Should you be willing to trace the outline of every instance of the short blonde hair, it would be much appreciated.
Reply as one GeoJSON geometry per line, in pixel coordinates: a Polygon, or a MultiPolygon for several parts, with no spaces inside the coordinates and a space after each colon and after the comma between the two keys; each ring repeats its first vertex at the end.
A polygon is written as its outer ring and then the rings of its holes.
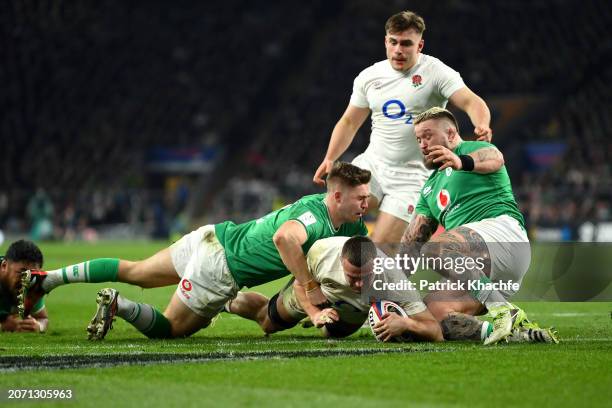
{"type": "Polygon", "coordinates": [[[453,125],[459,134],[459,126],[457,121],[453,114],[448,110],[438,107],[434,107],[423,112],[417,116],[414,120],[414,125],[421,123],[428,120],[433,120],[446,119],[450,121],[453,125]]]}

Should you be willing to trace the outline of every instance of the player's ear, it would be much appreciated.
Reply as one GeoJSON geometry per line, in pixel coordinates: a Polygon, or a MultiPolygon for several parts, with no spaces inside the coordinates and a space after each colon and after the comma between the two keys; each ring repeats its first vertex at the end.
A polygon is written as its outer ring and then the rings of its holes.
{"type": "Polygon", "coordinates": [[[424,46],[424,39],[422,39],[419,41],[418,48],[418,52],[421,52],[423,50],[424,46]]]}
{"type": "Polygon", "coordinates": [[[334,192],[334,200],[339,203],[340,202],[342,197],[342,193],[341,189],[339,189],[334,192]]]}
{"type": "Polygon", "coordinates": [[[448,141],[450,142],[454,141],[457,135],[457,131],[451,126],[450,125],[447,129],[447,131],[448,141]]]}

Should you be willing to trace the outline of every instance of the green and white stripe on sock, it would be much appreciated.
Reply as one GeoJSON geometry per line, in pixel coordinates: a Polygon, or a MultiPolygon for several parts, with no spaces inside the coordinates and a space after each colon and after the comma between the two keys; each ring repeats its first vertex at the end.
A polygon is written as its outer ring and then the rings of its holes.
{"type": "Polygon", "coordinates": [[[493,325],[491,324],[487,321],[483,321],[483,323],[481,329],[481,340],[483,340],[483,341],[492,333],[493,329],[493,325]]]}
{"type": "Polygon", "coordinates": [[[42,286],[44,291],[49,292],[59,286],[65,284],[83,282],[97,283],[102,282],[116,282],[119,270],[119,259],[115,258],[99,258],[92,260],[83,262],[47,272],[47,277],[43,282],[42,286]]]}
{"type": "Polygon", "coordinates": [[[150,305],[142,303],[137,303],[119,295],[117,306],[117,315],[125,320],[146,336],[150,338],[172,338],[171,324],[164,315],[156,309],[150,305]]]}

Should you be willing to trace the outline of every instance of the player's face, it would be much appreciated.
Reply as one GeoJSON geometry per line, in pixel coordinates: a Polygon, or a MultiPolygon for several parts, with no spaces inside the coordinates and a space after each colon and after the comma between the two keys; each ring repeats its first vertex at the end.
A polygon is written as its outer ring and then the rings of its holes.
{"type": "Polygon", "coordinates": [[[440,145],[449,148],[448,137],[445,127],[444,121],[438,120],[428,120],[415,125],[415,132],[417,141],[424,158],[425,167],[429,169],[435,169],[442,164],[437,165],[433,163],[432,159],[428,158],[427,156],[431,147],[440,145]]]}
{"type": "Polygon", "coordinates": [[[340,207],[344,222],[354,222],[356,221],[365,214],[368,208],[368,200],[370,196],[369,188],[367,184],[363,184],[352,188],[344,188],[340,200],[340,207]]]}
{"type": "Polygon", "coordinates": [[[400,33],[387,33],[385,39],[386,55],[392,66],[395,70],[402,71],[406,71],[412,68],[417,63],[418,55],[423,48],[424,42],[422,38],[422,34],[417,33],[414,29],[409,29],[400,33]]]}
{"type": "Polygon", "coordinates": [[[364,285],[368,285],[369,280],[372,274],[372,263],[369,263],[368,266],[360,267],[362,268],[353,265],[346,259],[342,258],[342,264],[344,272],[345,277],[349,286],[353,291],[357,293],[361,293],[362,288],[364,285]]]}
{"type": "Polygon", "coordinates": [[[8,289],[16,295],[21,285],[21,273],[29,269],[40,269],[40,265],[30,262],[25,262],[21,261],[19,262],[7,261],[6,259],[2,261],[0,268],[0,277],[3,287],[5,284],[8,289]]]}

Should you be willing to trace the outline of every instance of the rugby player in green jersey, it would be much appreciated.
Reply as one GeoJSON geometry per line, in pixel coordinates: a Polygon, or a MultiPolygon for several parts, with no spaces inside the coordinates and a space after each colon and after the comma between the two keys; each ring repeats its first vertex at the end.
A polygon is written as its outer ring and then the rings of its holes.
{"type": "MultiPolygon", "coordinates": [[[[524,312],[507,300],[518,290],[520,283],[530,264],[531,252],[523,217],[516,204],[502,154],[494,145],[483,141],[463,141],[459,135],[458,124],[452,113],[442,108],[431,108],[415,118],[415,134],[424,158],[425,167],[435,170],[424,185],[415,212],[415,216],[402,237],[402,254],[425,261],[438,259],[446,262],[432,262],[433,268],[447,280],[446,289],[432,291],[425,300],[429,309],[440,322],[452,313],[479,315],[488,311],[493,318],[494,329],[483,344],[493,344],[506,339],[515,332],[538,328],[535,324],[528,321],[524,312]],[[439,224],[445,228],[445,232],[431,238],[439,224]],[[469,267],[465,267],[468,259],[472,260],[469,267]]],[[[556,342],[553,331],[549,329],[546,333],[556,342]]]]}
{"type": "Polygon", "coordinates": [[[148,288],[179,284],[163,315],[150,305],[135,303],[121,296],[113,289],[103,289],[97,294],[98,310],[88,327],[89,339],[102,339],[110,328],[115,314],[129,322],[145,335],[152,338],[167,338],[188,336],[210,324],[212,318],[220,312],[227,301],[235,297],[241,288],[259,285],[291,274],[304,289],[312,304],[321,307],[328,302],[309,272],[304,255],[317,240],[333,236],[368,235],[362,218],[368,207],[370,172],[347,163],[338,162],[327,177],[327,193],[305,196],[294,203],[258,219],[237,225],[230,221],[204,226],[184,236],[174,244],[145,260],[136,262],[107,258],[88,261],[49,272],[27,271],[23,277],[22,305],[24,310],[40,295],[66,283],[120,281],[148,288]]]}
{"type": "Polygon", "coordinates": [[[2,331],[9,331],[43,333],[48,329],[48,317],[44,302],[44,298],[40,298],[23,319],[18,316],[17,309],[17,295],[20,284],[21,273],[29,269],[40,269],[43,264],[43,255],[39,248],[31,241],[19,240],[9,246],[5,255],[0,257],[0,325],[2,331]]]}

